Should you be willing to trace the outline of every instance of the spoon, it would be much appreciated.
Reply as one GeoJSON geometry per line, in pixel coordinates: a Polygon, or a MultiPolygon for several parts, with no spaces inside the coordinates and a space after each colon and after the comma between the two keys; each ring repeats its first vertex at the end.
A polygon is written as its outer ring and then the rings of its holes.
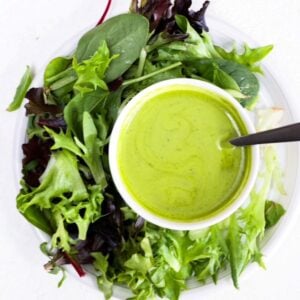
{"type": "Polygon", "coordinates": [[[289,142],[300,141],[300,123],[296,123],[285,126],[273,129],[252,134],[232,139],[230,143],[236,146],[242,146],[262,144],[273,143],[289,142]]]}

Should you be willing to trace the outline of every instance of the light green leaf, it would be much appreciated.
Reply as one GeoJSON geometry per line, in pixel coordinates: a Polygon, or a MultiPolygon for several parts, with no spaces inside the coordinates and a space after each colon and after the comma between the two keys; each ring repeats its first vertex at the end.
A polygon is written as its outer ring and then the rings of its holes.
{"type": "Polygon", "coordinates": [[[104,80],[105,74],[112,60],[118,57],[118,55],[114,55],[110,58],[110,53],[107,45],[104,40],[100,45],[96,52],[95,52],[91,58],[84,60],[80,63],[78,63],[76,56],[73,59],[73,68],[77,74],[78,78],[74,85],[74,89],[82,94],[90,92],[99,88],[105,90],[109,90],[104,80]]]}
{"type": "Polygon", "coordinates": [[[83,132],[85,147],[84,155],[82,157],[90,169],[96,183],[101,185],[104,188],[107,184],[102,164],[100,153],[102,145],[97,137],[98,133],[92,117],[88,112],[83,112],[83,132]]]}
{"type": "Polygon", "coordinates": [[[99,273],[97,277],[97,283],[100,290],[104,293],[105,299],[109,299],[112,297],[113,289],[112,291],[113,286],[113,282],[108,279],[107,274],[109,264],[107,259],[109,258],[98,251],[97,253],[93,253],[91,254],[94,259],[94,263],[93,264],[95,268],[99,273]]]}
{"type": "Polygon", "coordinates": [[[17,110],[21,105],[29,87],[31,85],[32,79],[32,74],[30,69],[28,65],[24,74],[17,88],[13,101],[12,101],[7,109],[7,111],[11,112],[17,110]]]}
{"type": "Polygon", "coordinates": [[[52,59],[48,64],[45,70],[44,75],[44,85],[47,87],[56,81],[57,81],[68,75],[71,70],[69,68],[71,64],[72,60],[71,58],[62,57],[59,57],[52,59]]]}
{"type": "Polygon", "coordinates": [[[246,66],[250,71],[254,72],[263,73],[262,69],[261,68],[257,63],[261,61],[263,59],[272,51],[273,47],[273,45],[269,45],[261,47],[255,48],[251,48],[246,44],[244,44],[244,49],[240,51],[235,47],[229,52],[222,48],[217,46],[215,47],[220,56],[224,59],[234,61],[238,63],[246,66]]]}
{"type": "Polygon", "coordinates": [[[66,229],[66,224],[76,224],[79,232],[78,239],[84,240],[86,237],[87,230],[90,223],[98,219],[101,215],[101,204],[103,200],[102,190],[102,186],[94,186],[94,188],[86,188],[80,176],[78,169],[78,165],[76,157],[66,150],[53,153],[47,168],[42,177],[40,186],[29,193],[25,194],[20,193],[17,198],[17,206],[21,213],[26,213],[26,211],[32,207],[36,207],[42,210],[50,210],[52,214],[56,228],[52,238],[52,246],[68,252],[70,249],[70,245],[73,241],[66,229]]]}
{"type": "Polygon", "coordinates": [[[231,270],[231,274],[234,285],[237,289],[239,287],[238,282],[239,275],[240,275],[243,269],[245,262],[246,257],[245,256],[246,252],[246,248],[244,248],[241,242],[240,231],[239,233],[240,230],[236,216],[237,215],[232,215],[230,218],[230,222],[228,234],[228,240],[227,240],[229,252],[229,257],[231,270]]]}
{"type": "Polygon", "coordinates": [[[139,254],[133,254],[130,259],[127,260],[124,264],[124,266],[135,271],[140,273],[144,275],[147,274],[147,273],[152,266],[151,258],[143,256],[139,254]]]}
{"type": "Polygon", "coordinates": [[[51,148],[51,150],[65,149],[69,151],[78,156],[82,156],[82,154],[81,152],[74,142],[69,132],[65,134],[64,132],[57,133],[53,130],[49,128],[45,127],[46,132],[52,137],[54,141],[54,145],[51,148]]]}

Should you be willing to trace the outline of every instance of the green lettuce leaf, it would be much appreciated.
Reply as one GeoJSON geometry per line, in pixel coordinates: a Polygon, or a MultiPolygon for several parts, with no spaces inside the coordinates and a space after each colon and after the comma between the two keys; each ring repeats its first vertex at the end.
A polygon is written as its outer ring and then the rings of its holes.
{"type": "Polygon", "coordinates": [[[77,74],[78,78],[74,85],[75,90],[82,94],[90,92],[99,88],[105,90],[109,90],[104,80],[105,74],[112,60],[118,57],[118,55],[114,55],[110,58],[110,52],[106,42],[104,40],[100,45],[96,52],[95,52],[91,58],[82,61],[82,62],[78,63],[76,56],[74,56],[73,61],[73,68],[77,74]]]}
{"type": "Polygon", "coordinates": [[[214,46],[219,55],[224,59],[234,61],[238,63],[246,66],[251,72],[255,72],[263,74],[263,72],[261,68],[257,63],[261,61],[263,59],[272,51],[273,47],[273,45],[269,45],[261,47],[255,48],[251,48],[246,44],[244,44],[244,48],[240,51],[235,47],[229,52],[228,52],[224,49],[218,46],[214,46]]]}
{"type": "Polygon", "coordinates": [[[107,184],[104,170],[103,169],[101,157],[103,153],[102,152],[103,147],[107,142],[107,127],[105,122],[100,115],[95,121],[97,123],[95,124],[93,119],[89,113],[86,110],[83,114],[82,130],[83,132],[83,143],[81,143],[79,139],[75,138],[73,139],[69,131],[65,134],[62,132],[58,133],[48,128],[45,129],[54,140],[54,144],[51,148],[51,150],[65,149],[71,152],[77,156],[83,159],[90,171],[95,181],[95,183],[100,185],[104,188],[107,184]],[[99,129],[99,135],[97,129],[96,124],[99,129]]]}
{"type": "Polygon", "coordinates": [[[109,93],[106,91],[99,89],[94,91],[83,95],[79,94],[74,97],[67,105],[64,110],[64,118],[67,124],[69,130],[72,131],[75,136],[83,143],[83,126],[82,128],[83,120],[83,113],[87,112],[93,115],[98,114],[103,114],[104,107],[109,93]]]}
{"type": "Polygon", "coordinates": [[[76,224],[78,231],[78,239],[85,240],[88,227],[90,223],[96,221],[101,215],[101,204],[103,200],[102,192],[102,187],[98,186],[97,191],[97,195],[85,186],[80,176],[78,169],[78,165],[76,157],[68,151],[63,150],[58,152],[53,153],[46,170],[42,176],[40,186],[29,193],[20,193],[17,198],[17,206],[21,213],[25,214],[27,210],[33,207],[37,207],[42,211],[46,210],[51,212],[55,226],[55,232],[52,237],[52,246],[63,250],[67,252],[70,251],[70,246],[73,242],[66,229],[66,224],[76,224]],[[93,193],[93,197],[89,196],[93,193]]]}
{"type": "Polygon", "coordinates": [[[108,260],[108,256],[104,256],[102,253],[98,252],[97,253],[93,253],[91,254],[94,259],[94,263],[93,264],[95,268],[99,273],[97,277],[97,283],[100,290],[104,292],[105,299],[109,299],[112,297],[113,289],[112,291],[113,286],[113,282],[108,278],[106,274],[108,270],[109,264],[108,260]]]}

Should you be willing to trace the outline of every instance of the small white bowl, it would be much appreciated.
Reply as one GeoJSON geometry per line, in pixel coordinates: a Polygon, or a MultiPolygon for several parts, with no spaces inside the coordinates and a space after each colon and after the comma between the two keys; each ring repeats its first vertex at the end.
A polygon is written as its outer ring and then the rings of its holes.
{"type": "Polygon", "coordinates": [[[214,215],[206,217],[205,219],[188,222],[174,221],[156,215],[139,204],[129,193],[121,177],[117,161],[117,151],[119,138],[124,122],[137,105],[140,107],[148,100],[146,96],[162,88],[179,85],[190,86],[205,90],[220,96],[228,101],[236,110],[239,114],[245,126],[248,133],[255,133],[255,129],[246,110],[228,93],[215,85],[200,80],[183,78],[180,78],[163,81],[155,84],[145,89],[136,95],[125,107],[121,112],[115,124],[111,135],[109,147],[109,164],[112,177],[117,189],[124,200],[135,212],[146,220],[161,227],[177,230],[194,230],[206,228],[219,222],[228,217],[240,207],[241,207],[249,195],[254,185],[257,176],[259,165],[259,150],[258,146],[251,146],[251,156],[249,176],[245,185],[237,199],[214,215]]]}

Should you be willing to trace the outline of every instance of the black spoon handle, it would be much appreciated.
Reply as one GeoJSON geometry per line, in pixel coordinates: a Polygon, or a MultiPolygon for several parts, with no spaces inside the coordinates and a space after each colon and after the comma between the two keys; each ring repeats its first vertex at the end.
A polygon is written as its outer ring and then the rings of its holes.
{"type": "Polygon", "coordinates": [[[287,142],[300,141],[300,123],[296,123],[290,125],[256,133],[245,136],[240,137],[230,140],[230,143],[236,146],[243,146],[260,144],[275,143],[287,142]]]}

